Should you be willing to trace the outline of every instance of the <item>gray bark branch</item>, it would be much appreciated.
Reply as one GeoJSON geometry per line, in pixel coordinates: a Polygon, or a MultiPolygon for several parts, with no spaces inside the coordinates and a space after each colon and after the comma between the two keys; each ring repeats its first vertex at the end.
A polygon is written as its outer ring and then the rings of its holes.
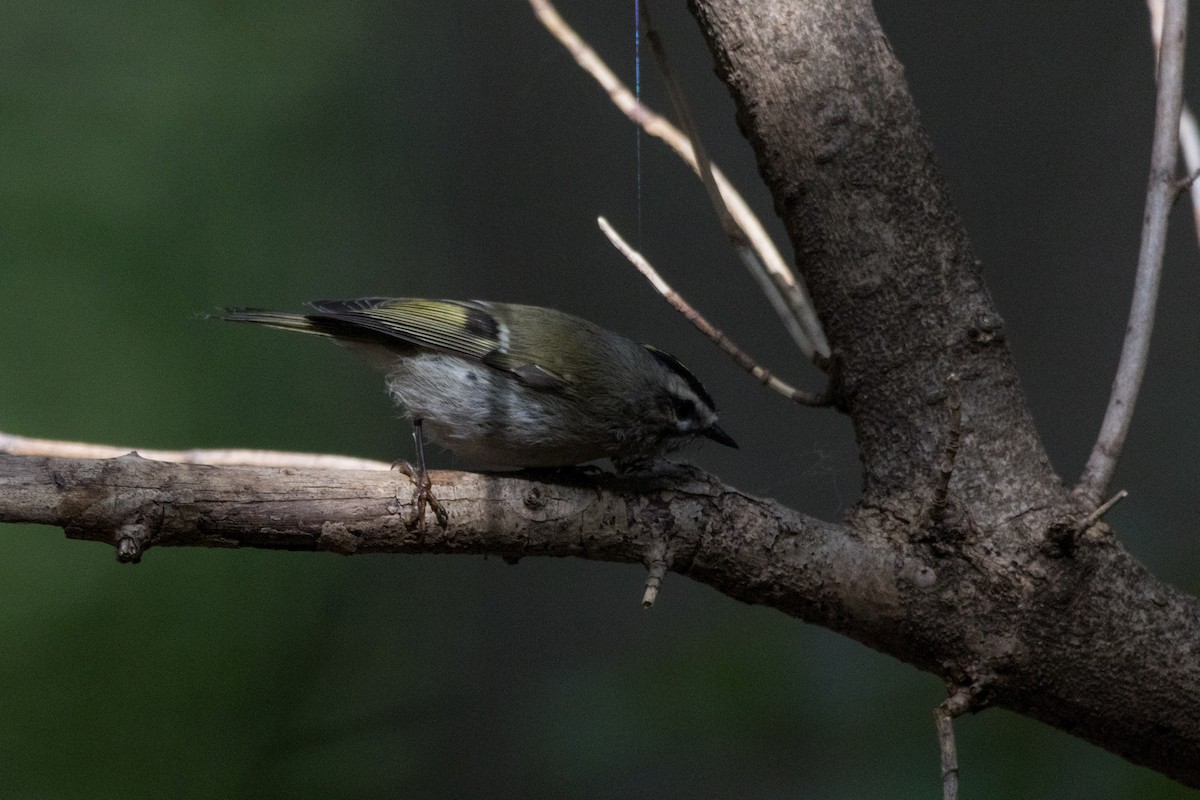
{"type": "Polygon", "coordinates": [[[842,371],[840,403],[852,419],[864,466],[865,492],[849,523],[876,541],[889,541],[896,554],[927,550],[940,604],[913,590],[903,592],[905,616],[897,645],[946,678],[952,689],[971,688],[976,698],[1030,714],[1194,786],[1200,786],[1200,750],[1195,737],[1200,723],[1200,620],[1195,599],[1158,583],[1128,556],[1102,524],[1081,531],[1084,511],[1053,471],[1033,425],[1007,346],[1003,321],[992,304],[897,63],[868,0],[799,4],[785,0],[690,0],[722,77],[735,100],[739,125],[752,146],[842,371]],[[936,463],[950,433],[945,381],[953,373],[960,377],[961,435],[942,523],[930,525],[929,498],[937,486],[936,463]],[[1149,647],[1170,660],[1156,662],[1140,647],[1149,647]]]}
{"type": "Polygon", "coordinates": [[[682,470],[660,478],[508,476],[436,472],[434,489],[451,514],[447,530],[429,524],[423,535],[409,529],[411,480],[396,473],[202,466],[150,461],[132,455],[110,460],[0,456],[0,520],[62,526],[69,537],[109,543],[127,560],[137,560],[148,548],[170,546],[249,547],[356,554],[379,553],[491,554],[504,557],[555,556],[644,564],[661,559],[668,570],[703,582],[736,599],[768,606],[847,635],[932,673],[971,697],[975,709],[995,704],[1042,719],[1192,785],[1200,785],[1200,671],[1193,651],[1200,638],[1200,603],[1150,577],[1100,525],[1076,539],[1068,556],[1056,542],[1050,509],[1032,511],[1015,524],[1027,544],[1015,564],[983,534],[952,527],[920,528],[875,511],[842,526],[816,520],[767,500],[752,498],[699,472],[682,470]]]}
{"type": "Polygon", "coordinates": [[[1148,360],[1165,250],[1169,212],[1181,190],[1176,176],[1180,116],[1183,106],[1183,78],[1187,12],[1187,0],[1169,0],[1165,5],[1158,66],[1158,87],[1155,116],[1155,131],[1134,291],[1121,354],[1109,401],[1097,440],[1085,465],[1076,493],[1094,506],[1100,505],[1107,491],[1129,430],[1148,360]]]}

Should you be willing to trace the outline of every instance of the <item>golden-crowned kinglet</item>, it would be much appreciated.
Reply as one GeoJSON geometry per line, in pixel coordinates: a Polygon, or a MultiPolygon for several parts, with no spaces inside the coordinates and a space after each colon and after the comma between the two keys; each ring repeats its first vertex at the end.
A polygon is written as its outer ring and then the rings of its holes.
{"type": "Polygon", "coordinates": [[[425,482],[421,428],[438,444],[483,465],[526,467],[568,466],[606,457],[617,460],[659,455],[703,436],[733,448],[738,445],[718,425],[714,402],[698,380],[676,358],[566,313],[542,307],[491,302],[417,299],[366,298],[311,303],[315,313],[297,314],[251,309],[228,309],[223,318],[331,337],[367,358],[385,374],[389,393],[413,420],[418,449],[417,483],[425,482]]]}

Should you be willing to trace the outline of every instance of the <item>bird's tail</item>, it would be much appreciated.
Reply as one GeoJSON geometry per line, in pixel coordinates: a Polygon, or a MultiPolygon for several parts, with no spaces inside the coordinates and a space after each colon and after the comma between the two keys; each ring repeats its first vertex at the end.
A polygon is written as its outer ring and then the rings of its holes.
{"type": "Polygon", "coordinates": [[[226,309],[217,317],[228,321],[257,324],[279,329],[306,333],[323,336],[331,336],[331,332],[314,324],[312,319],[305,315],[250,308],[238,308],[234,309],[226,309]]]}

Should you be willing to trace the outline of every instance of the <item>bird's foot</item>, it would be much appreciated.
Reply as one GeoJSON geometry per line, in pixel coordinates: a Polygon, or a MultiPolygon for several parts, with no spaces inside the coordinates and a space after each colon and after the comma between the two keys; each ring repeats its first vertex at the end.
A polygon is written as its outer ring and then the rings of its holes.
{"type": "Polygon", "coordinates": [[[448,526],[448,513],[445,508],[432,493],[432,484],[427,470],[415,467],[407,461],[400,460],[393,463],[392,468],[410,477],[414,483],[414,489],[412,503],[414,507],[414,512],[412,516],[406,523],[406,527],[410,530],[416,529],[419,533],[424,533],[426,508],[432,509],[439,526],[444,529],[448,526]]]}

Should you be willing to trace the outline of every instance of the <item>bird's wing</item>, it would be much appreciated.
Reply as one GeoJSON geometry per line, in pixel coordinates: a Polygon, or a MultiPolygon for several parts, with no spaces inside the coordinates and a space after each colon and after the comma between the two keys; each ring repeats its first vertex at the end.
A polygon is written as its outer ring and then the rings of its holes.
{"type": "Polygon", "coordinates": [[[406,298],[362,298],[351,300],[319,301],[311,303],[317,313],[307,316],[316,324],[326,321],[355,328],[422,348],[478,361],[496,369],[507,372],[526,385],[545,390],[557,390],[567,387],[567,382],[554,371],[508,353],[504,325],[490,312],[485,304],[479,302],[406,298]]]}
{"type": "Polygon", "coordinates": [[[350,300],[316,301],[311,304],[317,313],[308,316],[315,322],[329,320],[430,350],[482,361],[487,355],[501,346],[499,322],[481,306],[465,302],[421,299],[361,298],[350,300]]]}

